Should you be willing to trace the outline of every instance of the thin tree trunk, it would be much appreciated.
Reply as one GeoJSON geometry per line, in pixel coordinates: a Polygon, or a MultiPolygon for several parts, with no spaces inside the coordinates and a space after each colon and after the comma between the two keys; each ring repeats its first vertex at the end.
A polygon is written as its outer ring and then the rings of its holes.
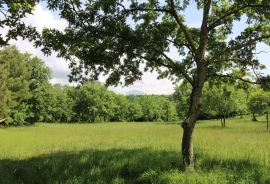
{"type": "Polygon", "coordinates": [[[205,82],[206,74],[206,69],[202,67],[203,68],[198,68],[197,74],[193,83],[192,90],[190,97],[189,108],[188,112],[187,117],[183,123],[182,124],[183,131],[182,144],[182,149],[183,163],[186,171],[187,170],[193,170],[194,168],[194,162],[193,145],[192,143],[193,133],[197,119],[200,107],[200,101],[202,93],[203,86],[205,82]]]}
{"type": "Polygon", "coordinates": [[[252,121],[257,121],[255,114],[253,112],[253,117],[252,121]]]}
{"type": "Polygon", "coordinates": [[[223,118],[222,117],[220,118],[221,122],[221,127],[223,127],[223,118]]]}
{"type": "Polygon", "coordinates": [[[226,127],[226,117],[224,115],[223,122],[223,127],[226,127]]]}
{"type": "Polygon", "coordinates": [[[269,128],[269,118],[268,113],[266,113],[267,125],[267,131],[269,128]]]}

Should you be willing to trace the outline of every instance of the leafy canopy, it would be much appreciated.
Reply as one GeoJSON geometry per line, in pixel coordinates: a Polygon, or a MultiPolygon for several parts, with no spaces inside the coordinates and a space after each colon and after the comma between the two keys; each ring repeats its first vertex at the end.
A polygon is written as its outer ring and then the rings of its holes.
{"type": "MultiPolygon", "coordinates": [[[[141,77],[143,71],[152,70],[158,71],[161,77],[168,77],[172,79],[179,79],[184,78],[192,84],[197,68],[203,65],[207,71],[207,79],[214,77],[223,77],[233,80],[239,80],[249,81],[251,78],[245,78],[249,71],[263,68],[256,56],[256,45],[261,42],[269,45],[270,31],[270,2],[266,0],[183,0],[151,0],[147,1],[131,0],[91,0],[87,1],[73,0],[66,1],[48,0],[48,7],[59,12],[60,16],[68,22],[68,27],[62,32],[55,29],[44,29],[41,39],[35,42],[36,46],[44,45],[43,50],[48,55],[53,50],[57,51],[59,56],[69,60],[72,71],[70,77],[71,81],[92,80],[97,80],[99,75],[108,74],[107,84],[117,84],[123,78],[126,85],[141,77]],[[187,7],[193,7],[194,11],[201,15],[202,22],[201,27],[195,27],[186,22],[185,17],[187,7]],[[233,30],[242,21],[247,22],[240,35],[234,35],[233,30]],[[176,49],[178,56],[174,58],[170,57],[168,53],[176,49]]],[[[263,79],[269,82],[269,76],[263,79]]]]}
{"type": "Polygon", "coordinates": [[[2,46],[7,45],[9,40],[13,39],[17,39],[18,36],[21,36],[23,39],[28,38],[31,40],[35,39],[38,35],[36,29],[30,25],[26,25],[23,21],[23,18],[32,13],[36,4],[39,0],[1,0],[0,3],[0,25],[2,34],[0,34],[0,46],[2,46]],[[4,35],[2,35],[3,33],[4,31],[4,35]]]}

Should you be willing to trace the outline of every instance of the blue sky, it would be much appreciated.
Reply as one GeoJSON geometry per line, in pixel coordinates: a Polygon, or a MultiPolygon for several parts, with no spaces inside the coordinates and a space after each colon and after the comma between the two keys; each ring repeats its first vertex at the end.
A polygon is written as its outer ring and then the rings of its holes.
{"type": "MultiPolygon", "coordinates": [[[[68,80],[67,76],[69,73],[68,65],[67,62],[60,58],[57,58],[55,53],[48,57],[44,56],[40,50],[33,47],[32,44],[27,41],[17,40],[19,41],[13,41],[12,43],[17,45],[20,50],[29,52],[39,57],[44,60],[46,65],[52,70],[53,74],[53,78],[50,82],[55,83],[68,84],[68,80]]],[[[110,89],[116,92],[125,94],[133,90],[138,90],[148,94],[170,94],[174,91],[174,86],[171,81],[167,80],[168,79],[158,80],[156,79],[157,75],[156,73],[148,73],[150,72],[144,74],[141,82],[136,83],[132,86],[124,87],[119,86],[117,87],[111,87],[110,89]]],[[[47,10],[43,3],[36,7],[36,9],[33,15],[29,16],[24,21],[35,26],[40,30],[44,27],[56,28],[60,30],[64,29],[67,23],[63,20],[60,20],[58,15],[47,10]]],[[[189,5],[185,12],[185,19],[187,25],[195,27],[199,27],[201,23],[202,11],[198,11],[193,3],[189,5]]],[[[266,51],[256,56],[262,63],[266,65],[267,69],[263,71],[266,74],[270,74],[270,62],[268,59],[270,56],[270,47],[264,44],[258,44],[257,52],[262,51],[266,51]]],[[[239,34],[243,29],[246,25],[244,20],[237,23],[233,30],[234,34],[231,36],[233,37],[239,34]]],[[[179,58],[178,54],[175,49],[171,49],[170,56],[177,58],[179,58]]],[[[102,78],[100,79],[104,81],[106,79],[102,78]]]]}

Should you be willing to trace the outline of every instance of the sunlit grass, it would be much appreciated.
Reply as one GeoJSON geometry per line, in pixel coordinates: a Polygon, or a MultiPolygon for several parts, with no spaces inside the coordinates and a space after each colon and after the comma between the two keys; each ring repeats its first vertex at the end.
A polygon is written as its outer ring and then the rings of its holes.
{"type": "Polygon", "coordinates": [[[180,150],[182,130],[180,124],[152,123],[111,123],[89,124],[38,124],[28,127],[0,128],[0,183],[270,183],[270,131],[266,131],[266,126],[262,116],[259,122],[250,122],[251,117],[244,117],[243,119],[237,118],[227,120],[227,128],[221,128],[219,121],[200,121],[197,125],[194,137],[194,145],[196,156],[196,173],[184,173],[182,169],[180,150]]]}

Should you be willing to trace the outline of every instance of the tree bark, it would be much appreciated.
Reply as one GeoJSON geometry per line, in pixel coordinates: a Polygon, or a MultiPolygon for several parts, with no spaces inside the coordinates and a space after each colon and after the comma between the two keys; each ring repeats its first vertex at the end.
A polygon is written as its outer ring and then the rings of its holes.
{"type": "Polygon", "coordinates": [[[182,144],[182,149],[183,163],[186,171],[187,170],[193,170],[194,168],[194,161],[193,146],[192,141],[193,137],[193,133],[197,119],[200,107],[200,101],[202,93],[203,86],[205,82],[206,76],[206,69],[202,67],[199,67],[197,71],[196,75],[194,78],[193,86],[192,87],[192,91],[190,95],[189,109],[187,115],[187,117],[182,124],[183,131],[182,144]]]}

